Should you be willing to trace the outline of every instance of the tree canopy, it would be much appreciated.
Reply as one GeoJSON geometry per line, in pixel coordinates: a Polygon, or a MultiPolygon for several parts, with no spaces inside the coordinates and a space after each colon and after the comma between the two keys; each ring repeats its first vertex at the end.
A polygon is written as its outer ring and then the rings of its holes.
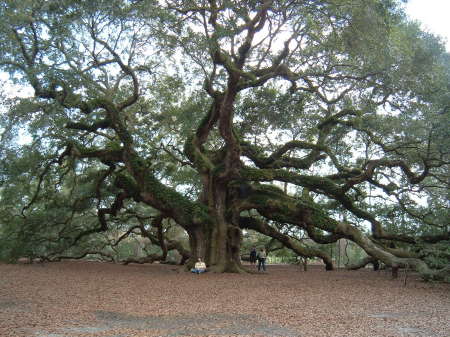
{"type": "Polygon", "coordinates": [[[128,235],[142,235],[161,248],[148,259],[165,260],[169,251],[178,250],[188,265],[201,256],[213,271],[244,272],[240,259],[243,231],[251,230],[264,234],[302,257],[320,258],[328,270],[333,269],[332,257],[319,246],[345,238],[362,248],[370,261],[379,261],[389,266],[413,268],[429,279],[449,277],[449,184],[450,58],[439,38],[421,30],[417,23],[409,22],[396,0],[271,0],[249,1],[219,0],[105,0],[85,1],[60,0],[4,0],[0,5],[0,66],[12,86],[32,88],[32,96],[3,97],[1,152],[0,254],[5,260],[25,256],[49,260],[98,254],[108,255],[128,235]],[[186,247],[179,239],[185,233],[189,241],[186,247]]]}

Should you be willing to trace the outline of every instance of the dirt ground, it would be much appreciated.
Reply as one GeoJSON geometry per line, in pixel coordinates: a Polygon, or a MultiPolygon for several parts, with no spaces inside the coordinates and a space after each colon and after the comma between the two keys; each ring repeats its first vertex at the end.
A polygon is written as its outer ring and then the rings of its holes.
{"type": "Polygon", "coordinates": [[[306,273],[297,266],[270,265],[267,273],[241,275],[208,273],[199,275],[183,272],[179,267],[166,265],[124,265],[79,261],[44,264],[20,265],[0,265],[0,336],[53,337],[103,336],[107,337],[150,336],[172,337],[189,336],[245,336],[362,337],[393,336],[450,337],[450,285],[423,283],[410,274],[405,287],[402,272],[399,279],[393,281],[386,272],[374,272],[369,270],[325,272],[322,268],[313,267],[306,273]]]}

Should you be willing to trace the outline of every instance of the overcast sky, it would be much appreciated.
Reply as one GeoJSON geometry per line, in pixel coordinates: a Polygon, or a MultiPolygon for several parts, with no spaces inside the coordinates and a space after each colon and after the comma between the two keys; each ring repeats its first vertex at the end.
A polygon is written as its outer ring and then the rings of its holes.
{"type": "Polygon", "coordinates": [[[447,51],[450,52],[450,0],[409,0],[406,6],[406,13],[413,19],[420,21],[424,30],[443,36],[446,40],[447,51]]]}

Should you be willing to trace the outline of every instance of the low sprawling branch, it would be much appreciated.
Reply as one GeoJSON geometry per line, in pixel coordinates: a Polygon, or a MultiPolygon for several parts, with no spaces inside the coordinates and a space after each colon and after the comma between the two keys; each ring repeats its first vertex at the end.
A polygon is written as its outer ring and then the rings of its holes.
{"type": "Polygon", "coordinates": [[[327,270],[333,270],[333,266],[332,259],[324,252],[318,249],[301,244],[300,241],[294,239],[280,232],[266,223],[256,218],[245,217],[241,217],[239,223],[241,228],[254,230],[260,233],[275,239],[282,243],[286,247],[290,249],[300,256],[310,258],[316,257],[322,259],[325,265],[327,270]]]}

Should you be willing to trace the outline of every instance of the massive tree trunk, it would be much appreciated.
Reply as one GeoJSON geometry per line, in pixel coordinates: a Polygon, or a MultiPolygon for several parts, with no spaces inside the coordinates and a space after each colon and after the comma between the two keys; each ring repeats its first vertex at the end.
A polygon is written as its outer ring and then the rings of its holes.
{"type": "Polygon", "coordinates": [[[209,177],[205,177],[204,181],[204,189],[200,200],[207,205],[212,221],[189,229],[188,230],[190,246],[191,246],[192,257],[188,264],[189,268],[199,258],[204,259],[209,269],[215,272],[241,272],[245,271],[241,265],[240,256],[240,247],[242,238],[241,229],[238,227],[237,218],[230,209],[230,192],[226,185],[209,177]]]}
{"type": "Polygon", "coordinates": [[[214,222],[206,228],[199,227],[188,231],[192,255],[191,259],[187,264],[189,268],[193,265],[198,258],[204,259],[210,271],[217,272],[244,272],[240,259],[241,230],[237,227],[229,223],[214,222]]]}

